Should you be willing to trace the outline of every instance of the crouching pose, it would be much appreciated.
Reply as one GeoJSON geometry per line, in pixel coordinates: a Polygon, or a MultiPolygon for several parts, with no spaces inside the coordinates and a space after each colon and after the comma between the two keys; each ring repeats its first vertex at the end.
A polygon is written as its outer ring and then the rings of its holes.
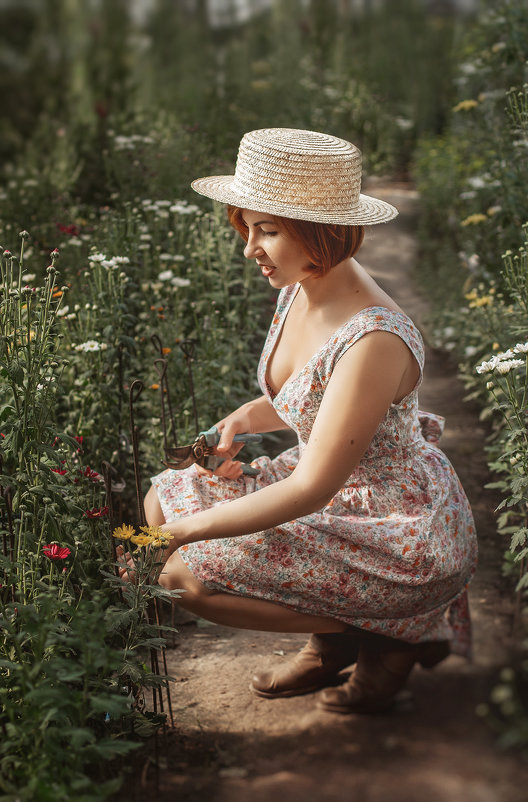
{"type": "Polygon", "coordinates": [[[206,177],[193,182],[194,190],[227,205],[229,220],[245,241],[244,254],[280,294],[259,365],[260,395],[216,423],[222,435],[216,452],[226,459],[214,474],[192,466],[182,471],[168,470],[153,478],[146,500],[147,519],[174,535],[159,582],[169,589],[185,588],[180,605],[216,623],[258,630],[313,633],[306,646],[291,662],[277,670],[257,672],[250,683],[254,693],[269,698],[294,695],[325,688],[317,704],[336,712],[373,712],[388,708],[416,662],[431,667],[451,652],[467,655],[471,644],[467,589],[476,565],[475,530],[467,499],[449,460],[435,444],[441,432],[441,418],[418,411],[417,393],[422,377],[424,353],[421,335],[411,320],[355,260],[366,226],[388,221],[398,213],[389,203],[360,194],[361,154],[353,144],[323,133],[286,129],[264,129],[245,134],[240,145],[235,175],[206,177]],[[260,473],[255,477],[242,474],[234,435],[288,429],[298,434],[298,444],[272,460],[263,455],[252,463],[260,473]],[[355,662],[347,684],[330,688],[338,672],[355,662]]]}

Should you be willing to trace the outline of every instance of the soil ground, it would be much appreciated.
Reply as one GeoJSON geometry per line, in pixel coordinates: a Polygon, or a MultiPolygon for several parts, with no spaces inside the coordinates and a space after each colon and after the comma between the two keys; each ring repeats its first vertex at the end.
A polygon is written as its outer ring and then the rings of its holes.
{"type": "MultiPolygon", "coordinates": [[[[463,402],[463,390],[447,357],[428,346],[425,377],[420,396],[420,408],[444,415],[448,421],[441,444],[456,468],[472,504],[480,540],[480,566],[470,589],[475,640],[473,663],[453,655],[432,671],[415,668],[402,699],[390,713],[376,716],[340,716],[315,709],[315,695],[269,701],[252,696],[247,686],[254,670],[286,661],[305,643],[305,636],[237,630],[209,624],[188,614],[178,613],[176,643],[167,653],[169,674],[176,678],[171,688],[175,728],[157,744],[158,759],[145,762],[140,782],[126,783],[127,799],[190,802],[270,802],[279,798],[287,802],[338,802],[355,799],[370,802],[527,802],[528,767],[517,755],[501,753],[495,745],[495,735],[476,713],[477,705],[487,700],[502,665],[507,665],[512,635],[512,591],[501,577],[502,544],[496,534],[493,510],[497,500],[483,487],[488,479],[484,449],[485,431],[479,423],[477,411],[463,402]]],[[[421,327],[427,340],[427,304],[414,282],[414,271],[419,268],[414,235],[417,196],[407,185],[378,185],[371,191],[398,206],[401,216],[371,233],[361,252],[361,262],[421,327]]]]}

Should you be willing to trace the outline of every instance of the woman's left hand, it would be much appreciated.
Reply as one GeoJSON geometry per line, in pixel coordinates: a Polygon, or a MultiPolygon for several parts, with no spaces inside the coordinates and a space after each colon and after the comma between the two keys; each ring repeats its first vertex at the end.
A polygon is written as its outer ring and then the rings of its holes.
{"type": "Polygon", "coordinates": [[[125,552],[123,546],[119,545],[116,547],[117,561],[119,564],[118,573],[120,578],[124,581],[135,583],[137,580],[137,575],[135,563],[130,552],[125,552]]]}

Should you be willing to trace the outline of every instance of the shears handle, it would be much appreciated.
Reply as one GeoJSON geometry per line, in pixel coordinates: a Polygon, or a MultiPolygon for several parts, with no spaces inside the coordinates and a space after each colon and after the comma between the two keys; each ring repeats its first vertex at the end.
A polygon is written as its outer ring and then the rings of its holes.
{"type": "MultiPolygon", "coordinates": [[[[208,430],[200,432],[199,434],[204,437],[208,446],[214,446],[218,445],[221,436],[216,426],[213,426],[208,430]]],[[[233,441],[240,443],[258,443],[262,442],[262,434],[242,433],[234,436],[233,441]]]]}
{"type": "MultiPolygon", "coordinates": [[[[216,426],[212,426],[209,430],[200,432],[200,436],[204,436],[207,446],[214,446],[218,445],[221,436],[216,426]]],[[[234,436],[234,442],[251,443],[258,443],[262,442],[262,434],[242,433],[234,436]]],[[[242,463],[241,468],[243,474],[250,476],[258,476],[259,470],[248,464],[242,463]]],[[[224,461],[220,458],[212,456],[208,458],[208,467],[214,470],[224,461]]]]}

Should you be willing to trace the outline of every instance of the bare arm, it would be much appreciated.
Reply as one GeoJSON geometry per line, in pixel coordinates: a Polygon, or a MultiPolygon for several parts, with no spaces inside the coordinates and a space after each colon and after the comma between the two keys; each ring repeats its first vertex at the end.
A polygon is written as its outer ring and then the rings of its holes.
{"type": "Polygon", "coordinates": [[[376,430],[394,399],[403,379],[414,368],[414,360],[408,348],[398,336],[386,332],[372,332],[362,338],[344,354],[335,367],[325,393],[307,445],[297,466],[291,476],[246,496],[165,525],[165,529],[174,534],[173,549],[180,545],[206,539],[240,536],[278,526],[282,523],[305,516],[325,506],[344,484],[360,461],[376,430]]]}

